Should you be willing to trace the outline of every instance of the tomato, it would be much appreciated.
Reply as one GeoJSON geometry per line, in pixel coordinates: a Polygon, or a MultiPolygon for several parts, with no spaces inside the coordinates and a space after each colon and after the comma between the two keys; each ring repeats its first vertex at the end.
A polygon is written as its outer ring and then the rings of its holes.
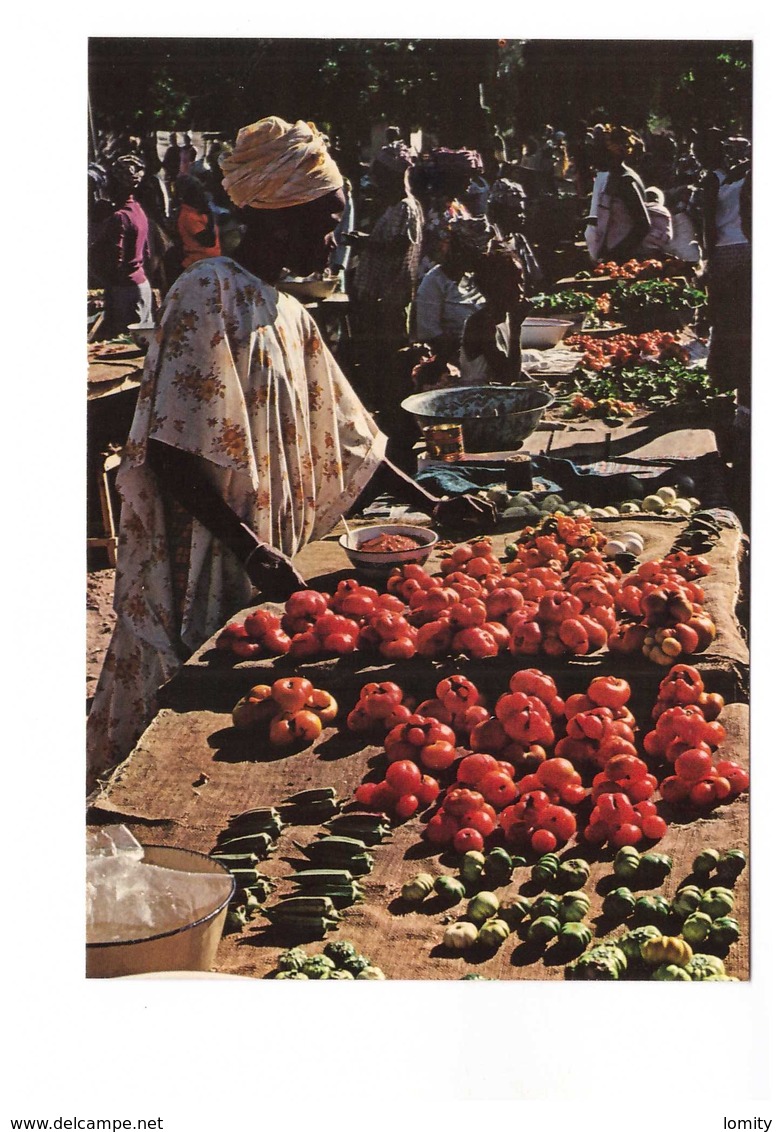
{"type": "Polygon", "coordinates": [[[413,794],[420,785],[422,777],[421,772],[417,764],[411,760],[396,760],[389,765],[385,777],[387,782],[398,795],[413,794]]]}
{"type": "Polygon", "coordinates": [[[377,784],[373,783],[362,783],[354,790],[354,796],[357,802],[365,806],[374,806],[375,802],[374,798],[377,784]]]}
{"type": "Polygon", "coordinates": [[[462,819],[462,828],[471,828],[475,829],[485,838],[489,836],[497,827],[497,815],[489,808],[483,808],[468,812],[462,819]]]}
{"type": "Polygon", "coordinates": [[[491,771],[497,770],[498,762],[492,755],[483,753],[475,753],[464,756],[459,762],[457,769],[457,781],[474,786],[487,774],[491,771]]]}
{"type": "Polygon", "coordinates": [[[479,690],[473,682],[463,675],[456,674],[438,681],[435,691],[436,697],[446,705],[453,713],[478,704],[481,698],[479,690]]]}
{"type": "Polygon", "coordinates": [[[242,660],[247,660],[256,658],[261,656],[263,651],[262,645],[259,641],[246,638],[241,638],[235,637],[231,639],[230,648],[234,655],[242,660]]]}
{"type": "Polygon", "coordinates": [[[432,659],[440,658],[446,656],[450,651],[454,635],[453,630],[446,620],[438,620],[421,626],[418,631],[416,645],[418,653],[421,657],[432,659]]]}
{"type": "Polygon", "coordinates": [[[269,630],[276,628],[279,623],[277,616],[269,611],[261,609],[257,609],[246,617],[244,623],[244,627],[247,635],[254,639],[259,639],[269,630]]]}
{"type": "Polygon", "coordinates": [[[429,821],[424,831],[424,836],[435,845],[445,846],[451,844],[455,835],[459,830],[458,819],[438,811],[429,821]]]}
{"type": "Polygon", "coordinates": [[[490,805],[503,808],[515,801],[519,797],[518,787],[510,777],[497,770],[486,773],[476,784],[476,788],[483,796],[490,805]]]}
{"type": "Polygon", "coordinates": [[[500,754],[508,744],[509,738],[501,722],[495,717],[491,717],[484,722],[478,724],[470,733],[470,746],[473,751],[482,752],[487,752],[491,754],[500,754]]]}
{"type": "Polygon", "coordinates": [[[309,710],[315,713],[323,724],[330,723],[336,719],[339,709],[337,701],[330,693],[323,689],[315,688],[306,702],[305,707],[309,710]]]}
{"type": "Polygon", "coordinates": [[[621,847],[627,845],[635,845],[643,838],[643,831],[641,827],[633,823],[624,822],[614,831],[609,834],[611,844],[615,847],[621,847]]]}
{"type": "Polygon", "coordinates": [[[614,709],[621,707],[629,700],[631,692],[629,683],[624,679],[613,676],[599,676],[592,680],[587,690],[587,696],[597,705],[614,709]]]}
{"type": "Polygon", "coordinates": [[[452,648],[455,653],[462,653],[474,659],[483,659],[487,657],[498,655],[499,649],[498,642],[489,630],[475,625],[457,631],[452,641],[452,648]]]}
{"type": "Polygon", "coordinates": [[[438,740],[429,743],[420,749],[420,759],[422,764],[429,769],[444,769],[450,766],[456,759],[456,750],[452,743],[442,740],[438,740]]]}
{"type": "Polygon", "coordinates": [[[478,724],[484,722],[490,718],[490,712],[483,706],[478,704],[474,704],[461,711],[457,712],[454,717],[454,725],[456,729],[465,732],[469,734],[478,724]]]}
{"type": "Polygon", "coordinates": [[[608,778],[614,781],[630,780],[644,777],[648,772],[647,764],[642,759],[632,755],[613,755],[605,764],[603,769],[608,778]]]}
{"type": "Polygon", "coordinates": [[[535,852],[541,854],[552,851],[557,848],[557,837],[550,830],[539,828],[532,833],[530,840],[530,845],[535,852]]]}
{"type": "Polygon", "coordinates": [[[557,805],[551,805],[543,810],[539,817],[540,827],[553,832],[560,842],[565,843],[575,834],[577,826],[575,815],[565,807],[557,805]]]}
{"type": "Polygon", "coordinates": [[[513,763],[506,761],[497,760],[495,769],[506,775],[512,779],[515,777],[517,769],[513,763]]]}
{"type": "Polygon", "coordinates": [[[710,693],[703,693],[699,698],[697,702],[702,711],[707,722],[711,722],[719,716],[724,708],[725,704],[724,698],[718,693],[714,692],[710,693]]]}
{"type": "Polygon", "coordinates": [[[375,611],[377,591],[365,592],[356,590],[339,603],[339,611],[350,617],[359,619],[368,617],[375,611]]]}
{"type": "Polygon", "coordinates": [[[405,636],[389,640],[381,640],[379,647],[379,651],[382,657],[388,660],[396,661],[413,659],[411,658],[416,655],[416,641],[410,636],[405,636]]]}
{"type": "Polygon", "coordinates": [[[330,633],[323,638],[322,643],[323,649],[327,652],[333,653],[337,655],[347,655],[355,650],[357,641],[357,633],[343,631],[330,633]]]}
{"type": "Polygon", "coordinates": [[[577,806],[587,797],[588,793],[587,789],[577,781],[570,781],[562,784],[559,788],[559,793],[561,801],[568,806],[577,806]]]}
{"type": "Polygon", "coordinates": [[[425,806],[430,805],[437,797],[440,791],[440,785],[435,779],[427,775],[422,775],[421,780],[415,791],[417,797],[420,803],[425,806]]]}
{"type": "Polygon", "coordinates": [[[718,796],[717,789],[712,779],[703,779],[690,786],[688,793],[689,799],[694,805],[700,808],[708,807],[718,801],[718,796]]]}
{"type": "Polygon", "coordinates": [[[716,769],[718,775],[728,780],[730,784],[732,794],[737,795],[748,789],[750,780],[748,772],[738,764],[724,761],[717,764],[716,769]]]}
{"type": "Polygon", "coordinates": [[[484,846],[484,838],[478,830],[471,827],[463,827],[456,832],[453,836],[452,843],[454,850],[459,853],[466,853],[470,851],[481,851],[484,846]]]}
{"type": "Polygon", "coordinates": [[[699,748],[688,748],[677,757],[674,764],[675,772],[677,776],[691,785],[705,778],[713,769],[711,753],[699,748]]]}
{"type": "Polygon", "coordinates": [[[571,762],[565,758],[555,757],[541,763],[536,773],[541,784],[545,787],[551,786],[559,791],[566,784],[580,785],[581,781],[580,776],[571,762]]]}
{"type": "Polygon", "coordinates": [[[642,777],[630,780],[624,784],[624,791],[627,795],[632,803],[636,805],[651,798],[658,786],[657,778],[651,774],[647,774],[642,777]]]}
{"type": "Polygon", "coordinates": [[[682,802],[689,796],[689,784],[674,774],[660,781],[659,789],[661,797],[665,802],[674,804],[682,802]]]}
{"type": "Polygon", "coordinates": [[[419,806],[419,800],[415,793],[407,793],[399,796],[394,807],[394,811],[401,819],[406,819],[415,814],[419,806]]]}
{"type": "Polygon", "coordinates": [[[294,712],[304,707],[314,691],[314,687],[310,680],[303,677],[289,677],[276,680],[271,686],[271,695],[283,712],[294,712]]]}

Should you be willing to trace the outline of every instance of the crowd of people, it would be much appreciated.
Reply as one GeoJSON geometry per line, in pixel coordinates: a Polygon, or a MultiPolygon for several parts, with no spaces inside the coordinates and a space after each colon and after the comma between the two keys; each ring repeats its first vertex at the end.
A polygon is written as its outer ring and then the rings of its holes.
{"type": "Polygon", "coordinates": [[[291,560],[306,543],[327,533],[341,514],[387,490],[431,515],[434,524],[492,526],[493,506],[473,496],[433,497],[388,457],[399,402],[412,387],[525,380],[521,328],[532,295],[551,282],[538,238],[548,199],[565,193],[578,202],[569,242],[583,242],[583,263],[674,255],[703,274],[710,295],[710,368],[719,388],[738,389],[739,412],[749,416],[750,145],[711,129],[682,145],[647,143],[634,129],[597,122],[569,138],[549,126],[510,160],[501,137],[487,155],[466,147],[416,152],[392,126],[355,188],[334,159],[327,137],[309,124],[269,117],[240,130],[234,145],[214,140],[200,156],[190,137],[172,135],[164,156],[138,139],[121,139],[90,167],[90,282],[105,289],[104,337],[113,337],[136,325],[157,325],[118,482],[123,504],[116,583],[117,623],[88,722],[91,775],[123,759],[155,711],[157,690],[196,648],[254,596],[280,601],[305,583],[291,560]],[[310,313],[276,286],[285,273],[302,276],[334,274],[351,299],[351,362],[344,373],[310,313]]]}

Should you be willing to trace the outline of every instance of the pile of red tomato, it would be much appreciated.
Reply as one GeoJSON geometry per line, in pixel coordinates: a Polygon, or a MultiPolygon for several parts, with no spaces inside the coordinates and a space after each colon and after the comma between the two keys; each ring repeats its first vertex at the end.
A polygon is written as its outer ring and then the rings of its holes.
{"type": "Polygon", "coordinates": [[[660,783],[636,747],[637,724],[627,705],[632,691],[626,680],[611,676],[594,677],[585,693],[561,698],[553,678],[535,669],[520,670],[511,677],[508,691],[499,696],[491,715],[477,687],[463,675],[448,677],[438,683],[434,697],[417,705],[393,682],[366,685],[347,721],[350,729],[382,741],[388,765],[383,781],[362,783],[355,792],[358,803],[405,819],[440,799],[425,828],[425,838],[433,844],[461,852],[482,848],[488,838],[541,853],[561,847],[576,834],[583,810],[582,832],[585,842],[617,848],[662,838],[668,828],[653,799],[657,792],[667,801],[692,801],[701,806],[729,800],[748,788],[748,776],[737,763],[711,763],[711,750],[724,740],[724,729],[716,718],[723,704],[720,696],[705,692],[700,674],[688,665],[675,665],[662,682],[655,711],[656,725],[644,742],[644,752],[668,763],[688,753],[674,775],[660,783]],[[669,711],[676,711],[674,722],[681,723],[683,711],[693,730],[663,745],[669,711]],[[695,734],[695,719],[700,719],[700,739],[695,734]],[[592,775],[588,786],[581,774],[592,775]],[[679,787],[686,778],[687,792],[679,787]]]}
{"type": "Polygon", "coordinates": [[[661,682],[657,702],[653,710],[654,727],[644,738],[644,752],[673,766],[673,773],[660,782],[660,794],[668,803],[692,803],[696,808],[706,809],[725,801],[730,801],[749,787],[749,774],[741,765],[731,760],[714,761],[715,753],[725,740],[726,732],[718,717],[724,705],[722,697],[715,693],[706,693],[700,673],[690,666],[676,664],[661,682]]]}
{"type": "Polygon", "coordinates": [[[512,562],[500,563],[487,537],[455,546],[442,562],[441,574],[435,576],[413,563],[391,571],[386,594],[353,578],[341,580],[333,595],[305,589],[290,596],[281,617],[266,609],[256,609],[241,623],[230,623],[217,639],[217,646],[242,659],[286,654],[299,660],[345,655],[359,649],[389,661],[405,661],[417,655],[431,660],[457,655],[480,660],[506,651],[515,656],[578,657],[607,648],[620,653],[643,652],[658,664],[671,665],[678,657],[705,649],[716,635],[716,626],[703,610],[704,592],[699,580],[711,569],[704,558],[680,553],[642,564],[634,573],[623,576],[618,566],[600,553],[607,539],[588,519],[556,513],[537,526],[521,530],[512,562]]]}
{"type": "Polygon", "coordinates": [[[686,364],[690,359],[690,353],[678,340],[675,334],[658,330],[654,330],[635,335],[620,333],[599,340],[587,333],[570,336],[567,341],[568,346],[583,353],[582,367],[591,371],[598,372],[612,367],[633,366],[652,358],[663,360],[675,360],[686,364]]]}

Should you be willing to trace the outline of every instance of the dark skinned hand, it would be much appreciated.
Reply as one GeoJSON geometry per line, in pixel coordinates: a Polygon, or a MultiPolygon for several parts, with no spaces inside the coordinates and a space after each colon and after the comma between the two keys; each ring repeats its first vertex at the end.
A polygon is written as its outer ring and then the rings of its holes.
{"type": "Polygon", "coordinates": [[[435,525],[450,528],[470,527],[482,530],[495,525],[497,520],[497,513],[495,505],[489,501],[468,494],[455,496],[440,501],[434,508],[432,517],[435,525]]]}
{"type": "Polygon", "coordinates": [[[251,554],[245,562],[245,570],[252,583],[260,592],[263,599],[274,602],[284,602],[293,593],[299,590],[308,588],[307,582],[286,557],[271,547],[261,544],[251,554]]]}

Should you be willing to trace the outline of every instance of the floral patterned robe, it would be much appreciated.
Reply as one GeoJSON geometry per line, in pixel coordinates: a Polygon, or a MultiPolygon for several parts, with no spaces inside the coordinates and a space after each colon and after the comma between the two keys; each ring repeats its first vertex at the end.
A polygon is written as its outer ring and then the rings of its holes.
{"type": "Polygon", "coordinates": [[[117,481],[122,503],[114,602],[117,620],[88,722],[88,763],[92,777],[125,758],[156,710],[156,690],[174,675],[185,659],[238,610],[251,602],[254,590],[239,561],[198,522],[193,520],[186,591],[181,622],[175,609],[166,512],[156,479],[145,461],[149,438],[203,457],[223,498],[263,541],[292,556],[309,541],[326,535],[368,482],[383,457],[385,442],[324,344],[316,325],[298,301],[259,280],[230,259],[222,257],[198,262],[181,275],[169,293],[156,339],[148,354],[136,411],[117,481]]]}

